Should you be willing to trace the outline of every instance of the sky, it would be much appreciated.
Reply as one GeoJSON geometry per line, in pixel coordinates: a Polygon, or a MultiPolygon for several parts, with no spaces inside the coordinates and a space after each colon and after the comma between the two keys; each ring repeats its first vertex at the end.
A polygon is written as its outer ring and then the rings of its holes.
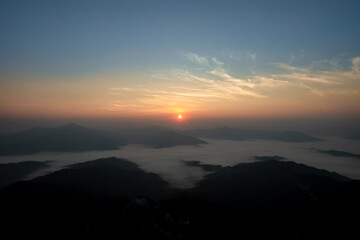
{"type": "Polygon", "coordinates": [[[245,118],[321,118],[341,117],[349,119],[360,118],[360,0],[288,0],[188,1],[184,0],[148,1],[97,1],[1,0],[0,8],[0,119],[49,118],[111,118],[158,119],[175,121],[177,115],[182,114],[184,122],[190,119],[245,118]]]}

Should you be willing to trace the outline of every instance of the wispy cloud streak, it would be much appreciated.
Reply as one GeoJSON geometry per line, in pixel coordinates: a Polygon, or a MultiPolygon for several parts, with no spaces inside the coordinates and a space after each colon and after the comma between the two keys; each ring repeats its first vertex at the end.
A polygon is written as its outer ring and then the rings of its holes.
{"type": "Polygon", "coordinates": [[[275,74],[269,75],[273,78],[279,80],[285,80],[289,82],[289,86],[308,89],[311,93],[318,96],[335,95],[353,95],[359,93],[360,85],[360,57],[351,59],[352,66],[347,70],[338,70],[335,62],[331,61],[333,66],[337,68],[332,71],[316,71],[305,68],[301,68],[287,65],[283,63],[277,64],[278,67],[285,70],[285,73],[275,74]]]}
{"type": "MultiPolygon", "coordinates": [[[[181,106],[189,106],[193,109],[201,108],[204,104],[224,102],[230,101],[231,102],[241,101],[241,99],[270,99],[273,97],[281,98],[279,91],[283,93],[288,91],[293,92],[303,92],[304,96],[308,94],[319,97],[323,97],[329,95],[358,95],[360,92],[360,57],[351,59],[352,66],[347,70],[340,71],[336,69],[332,71],[315,71],[308,68],[302,68],[282,63],[272,64],[277,73],[258,74],[255,72],[250,76],[242,77],[240,73],[235,73],[224,68],[225,63],[219,60],[215,57],[210,58],[206,58],[193,53],[189,53],[185,55],[191,62],[202,65],[203,69],[191,68],[174,69],[157,72],[151,75],[151,79],[158,84],[138,87],[113,87],[109,89],[110,94],[120,96],[123,102],[111,105],[113,108],[121,110],[127,107],[137,111],[142,111],[146,110],[150,111],[181,106]]],[[[256,54],[254,53],[253,59],[256,60],[256,54]]]]}
{"type": "Polygon", "coordinates": [[[208,61],[207,58],[203,57],[191,52],[189,52],[184,55],[191,61],[198,64],[203,65],[208,65],[208,61]]]}

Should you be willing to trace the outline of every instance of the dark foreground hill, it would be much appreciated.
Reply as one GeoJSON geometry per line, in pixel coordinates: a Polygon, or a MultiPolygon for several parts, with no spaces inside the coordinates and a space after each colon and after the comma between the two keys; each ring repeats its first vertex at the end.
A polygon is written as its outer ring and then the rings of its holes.
{"type": "Polygon", "coordinates": [[[4,164],[0,164],[0,189],[6,186],[21,180],[26,177],[31,173],[39,169],[48,167],[46,163],[31,161],[25,161],[27,162],[10,163],[4,164]]]}
{"type": "Polygon", "coordinates": [[[314,137],[308,135],[300,132],[294,131],[277,131],[255,130],[246,130],[228,127],[221,127],[223,128],[205,129],[199,129],[183,131],[183,133],[191,136],[204,138],[226,140],[233,140],[237,141],[250,140],[254,140],[258,139],[263,140],[270,140],[290,142],[305,142],[320,141],[321,139],[314,137]]]}
{"type": "Polygon", "coordinates": [[[0,206],[4,225],[0,226],[1,235],[6,233],[15,238],[24,236],[28,237],[32,236],[38,239],[77,238],[104,239],[111,233],[119,228],[124,208],[137,196],[146,196],[156,200],[164,199],[174,195],[177,190],[169,187],[168,183],[155,174],[144,172],[135,164],[125,160],[112,157],[73,165],[68,168],[28,181],[21,181],[0,190],[0,206]]]}
{"type": "Polygon", "coordinates": [[[32,180],[31,182],[35,184],[54,186],[64,189],[74,188],[79,190],[86,194],[90,194],[94,196],[100,196],[106,198],[117,198],[130,200],[140,195],[148,196],[155,199],[163,197],[172,191],[169,186],[170,185],[157,175],[152,173],[147,173],[142,170],[134,163],[119,158],[111,157],[71,165],[67,168],[32,180]]]}
{"type": "MultiPolygon", "coordinates": [[[[214,173],[208,175],[194,188],[190,190],[191,194],[219,203],[232,206],[245,211],[272,211],[275,209],[288,209],[306,203],[311,203],[316,199],[325,194],[328,188],[331,188],[340,183],[345,183],[350,181],[350,179],[337,174],[293,162],[287,161],[268,160],[261,162],[239,164],[233,167],[225,167],[218,170],[214,173]]],[[[203,166],[208,169],[208,164],[203,166]]]]}
{"type": "Polygon", "coordinates": [[[134,164],[122,159],[107,158],[74,165],[66,169],[31,181],[19,182],[0,190],[0,202],[2,217],[5,222],[2,226],[1,234],[11,233],[12,238],[20,237],[23,233],[27,238],[34,237],[38,239],[61,238],[100,239],[318,239],[349,239],[357,234],[357,222],[353,220],[359,215],[360,183],[330,172],[287,161],[268,160],[228,167],[204,165],[199,162],[183,162],[190,167],[201,167],[212,172],[194,188],[180,191],[172,188],[158,176],[143,171],[134,164]]]}

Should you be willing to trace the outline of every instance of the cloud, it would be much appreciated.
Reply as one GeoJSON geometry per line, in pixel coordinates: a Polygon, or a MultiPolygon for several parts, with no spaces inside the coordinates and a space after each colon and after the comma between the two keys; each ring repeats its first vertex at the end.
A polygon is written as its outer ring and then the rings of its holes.
{"type": "Polygon", "coordinates": [[[207,58],[200,56],[194,53],[188,52],[188,53],[184,55],[191,61],[198,64],[203,65],[208,65],[208,61],[207,58]]]}
{"type": "Polygon", "coordinates": [[[184,78],[191,82],[199,84],[203,86],[198,90],[203,91],[211,92],[211,94],[216,96],[219,98],[232,99],[237,98],[242,95],[252,96],[258,98],[264,98],[265,96],[257,92],[253,89],[254,85],[250,80],[246,80],[238,79],[234,78],[227,73],[223,70],[213,70],[208,72],[206,72],[213,76],[199,76],[188,71],[183,71],[179,77],[180,78],[184,78]],[[221,78],[217,80],[213,78],[211,78],[215,76],[221,78]]]}
{"type": "Polygon", "coordinates": [[[216,64],[221,66],[224,65],[224,62],[219,61],[216,57],[212,57],[212,61],[216,64]]]}
{"type": "MultiPolygon", "coordinates": [[[[210,103],[222,103],[225,101],[235,101],[242,97],[265,98],[266,96],[254,89],[255,85],[251,80],[246,80],[234,78],[223,70],[214,70],[209,72],[197,73],[182,69],[178,69],[165,72],[152,75],[157,79],[168,83],[172,83],[169,87],[161,85],[155,88],[153,87],[126,87],[118,88],[113,86],[110,90],[110,94],[114,95],[119,97],[119,101],[112,104],[107,109],[113,111],[123,111],[127,110],[148,112],[186,106],[190,110],[202,109],[206,105],[210,103]]],[[[258,78],[257,82],[265,80],[258,78]]]]}
{"type": "MultiPolygon", "coordinates": [[[[264,73],[260,74],[255,72],[248,76],[243,76],[239,73],[232,72],[225,68],[225,63],[220,61],[215,57],[209,58],[213,64],[209,64],[207,59],[194,53],[190,53],[186,56],[192,61],[202,65],[207,65],[203,68],[187,67],[188,68],[170,69],[157,72],[151,74],[152,82],[147,85],[145,84],[135,87],[120,87],[114,86],[108,90],[110,94],[118,97],[119,101],[112,104],[108,109],[123,111],[127,110],[138,111],[167,111],[170,109],[187,106],[188,109],[194,110],[205,109],[209,108],[210,104],[219,104],[223,105],[227,103],[230,105],[245,99],[249,101],[252,99],[269,99],[274,98],[286,100],[290,97],[292,92],[307,97],[310,95],[317,97],[325,97],[329,95],[335,95],[339,96],[343,95],[354,96],[360,94],[360,57],[351,59],[351,65],[348,70],[341,70],[336,69],[325,71],[315,71],[311,67],[307,68],[295,66],[284,63],[273,63],[275,73],[264,73]]],[[[256,53],[253,53],[254,58],[256,59],[256,53]]],[[[248,52],[248,57],[252,54],[248,52]]]]}
{"type": "Polygon", "coordinates": [[[210,73],[221,78],[221,79],[225,81],[234,83],[235,84],[238,86],[244,86],[246,87],[253,88],[255,87],[255,83],[253,83],[251,79],[245,79],[235,78],[231,76],[223,70],[211,70],[210,73]]]}
{"type": "Polygon", "coordinates": [[[247,61],[252,60],[250,61],[255,62],[257,58],[257,53],[249,50],[245,51],[233,51],[228,54],[228,57],[231,59],[239,61],[239,60],[243,60],[247,61]]]}
{"type": "Polygon", "coordinates": [[[352,70],[352,71],[356,73],[360,72],[360,57],[356,57],[356,58],[351,59],[352,65],[353,65],[352,70]]]}
{"type": "Polygon", "coordinates": [[[359,90],[351,90],[337,89],[333,89],[325,90],[315,89],[309,88],[313,94],[317,95],[323,97],[321,96],[332,95],[355,95],[359,94],[359,90]]]}
{"type": "Polygon", "coordinates": [[[303,73],[293,72],[289,74],[284,74],[270,75],[273,77],[280,80],[286,80],[290,82],[302,81],[303,82],[312,82],[324,84],[336,85],[339,84],[338,82],[327,79],[327,77],[325,75],[321,74],[307,73],[303,73]]]}
{"type": "Polygon", "coordinates": [[[147,112],[156,111],[160,111],[171,108],[189,106],[188,109],[193,110],[198,108],[205,102],[217,101],[215,100],[221,97],[219,94],[204,86],[209,84],[206,79],[191,74],[184,71],[176,70],[170,75],[167,80],[172,79],[177,82],[181,79],[187,78],[189,82],[197,81],[195,83],[201,83],[202,89],[197,85],[184,87],[182,86],[158,87],[154,88],[149,86],[149,87],[119,88],[112,88],[111,94],[119,96],[119,101],[112,104],[106,109],[114,111],[124,111],[126,110],[147,112]]]}
{"type": "MultiPolygon", "coordinates": [[[[288,65],[284,63],[278,63],[274,65],[284,70],[287,72],[269,75],[274,79],[288,81],[289,86],[307,89],[312,94],[323,97],[329,95],[356,95],[360,93],[360,76],[359,72],[360,66],[360,57],[351,58],[351,65],[349,70],[339,70],[339,68],[337,60],[322,60],[321,62],[327,63],[332,66],[332,70],[323,71],[313,70],[311,68],[301,68],[288,65]]],[[[314,66],[313,62],[310,66],[314,66]]]]}
{"type": "Polygon", "coordinates": [[[276,66],[276,67],[281,68],[284,70],[286,70],[290,72],[309,72],[309,70],[304,68],[301,68],[293,66],[283,63],[274,63],[272,64],[276,66]]]}
{"type": "Polygon", "coordinates": [[[250,58],[252,61],[256,61],[256,53],[255,52],[251,53],[252,52],[248,53],[250,58]]]}
{"type": "Polygon", "coordinates": [[[291,62],[295,61],[296,58],[294,54],[292,52],[290,55],[289,61],[291,64],[291,62]]]}

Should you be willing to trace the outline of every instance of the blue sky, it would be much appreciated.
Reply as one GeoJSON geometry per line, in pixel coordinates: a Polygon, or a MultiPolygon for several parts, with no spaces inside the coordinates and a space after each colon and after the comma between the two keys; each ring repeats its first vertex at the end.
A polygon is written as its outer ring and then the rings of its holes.
{"type": "Polygon", "coordinates": [[[263,64],[274,62],[285,62],[296,59],[296,64],[304,66],[309,62],[337,58],[345,62],[360,54],[360,2],[345,0],[309,1],[303,0],[253,1],[180,1],[174,0],[158,1],[13,1],[1,1],[0,10],[0,69],[3,74],[84,74],[111,69],[136,70],[158,69],[172,67],[185,64],[180,52],[193,52],[202,56],[216,56],[224,61],[231,55],[250,53],[256,53],[257,69],[262,71],[263,64]]]}
{"type": "Polygon", "coordinates": [[[285,115],[292,109],[310,113],[326,111],[336,114],[342,109],[360,114],[358,106],[348,104],[359,100],[360,90],[358,75],[360,67],[360,0],[311,0],[186,1],[182,0],[152,1],[49,1],[2,0],[0,4],[0,80],[3,93],[1,109],[8,114],[21,110],[36,113],[37,109],[43,114],[50,108],[66,109],[68,99],[73,98],[72,104],[78,100],[79,108],[89,108],[86,112],[118,109],[120,111],[139,109],[156,112],[163,104],[168,107],[162,111],[182,112],[186,109],[194,111],[208,111],[210,101],[218,110],[231,105],[227,112],[237,110],[246,114],[256,114],[250,109],[255,108],[259,112],[270,107],[258,99],[272,100],[272,108],[285,115]],[[303,109],[303,105],[314,105],[314,110],[303,109]],[[309,102],[302,102],[297,99],[309,98],[309,102]],[[279,104],[284,101],[291,102],[288,106],[279,104]],[[47,105],[43,105],[50,97],[52,102],[47,105]],[[85,103],[92,101],[92,110],[85,103]],[[94,96],[99,100],[96,104],[92,100],[94,96]],[[337,108],[330,111],[331,105],[337,108]],[[27,105],[23,102],[34,102],[27,105]]]}

